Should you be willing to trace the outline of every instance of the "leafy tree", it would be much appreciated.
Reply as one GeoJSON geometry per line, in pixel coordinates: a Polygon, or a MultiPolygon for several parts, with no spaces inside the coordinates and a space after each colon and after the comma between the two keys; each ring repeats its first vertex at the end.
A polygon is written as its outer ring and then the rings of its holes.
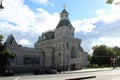
{"type": "Polygon", "coordinates": [[[14,58],[16,56],[11,52],[10,51],[2,42],[3,37],[4,36],[0,35],[0,73],[4,71],[5,70],[7,65],[9,64],[9,60],[14,58]]]}
{"type": "Polygon", "coordinates": [[[116,52],[117,56],[120,56],[120,47],[114,46],[116,47],[111,48],[116,52]]]}
{"type": "Polygon", "coordinates": [[[93,52],[91,60],[92,65],[93,64],[97,64],[99,66],[106,65],[110,66],[111,64],[111,59],[112,57],[116,57],[117,56],[115,51],[113,50],[109,47],[104,45],[99,45],[101,46],[94,46],[93,48],[93,52]]]}
{"type": "Polygon", "coordinates": [[[112,4],[113,2],[113,0],[107,0],[106,3],[108,4],[112,4]]]}
{"type": "Polygon", "coordinates": [[[116,47],[111,48],[116,52],[117,58],[117,65],[120,66],[120,47],[114,46],[116,47]]]}
{"type": "MultiPolygon", "coordinates": [[[[111,4],[115,1],[113,0],[107,0],[106,3],[107,4],[111,4]]],[[[115,2],[117,3],[113,3],[116,5],[120,5],[120,1],[115,2]]]]}
{"type": "Polygon", "coordinates": [[[91,55],[89,54],[87,54],[88,61],[92,60],[91,59],[91,55]]]}

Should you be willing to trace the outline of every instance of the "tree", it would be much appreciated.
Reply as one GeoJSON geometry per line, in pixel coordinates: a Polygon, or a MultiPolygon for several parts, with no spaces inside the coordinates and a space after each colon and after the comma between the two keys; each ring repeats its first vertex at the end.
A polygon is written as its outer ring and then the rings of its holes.
{"type": "MultiPolygon", "coordinates": [[[[107,0],[106,3],[107,4],[113,4],[114,1],[115,0],[107,0]]],[[[120,5],[120,1],[118,1],[114,3],[116,5],[120,5]]]]}
{"type": "Polygon", "coordinates": [[[113,0],[107,0],[106,3],[108,4],[112,4],[113,2],[113,0]]]}
{"type": "Polygon", "coordinates": [[[10,51],[5,45],[5,44],[2,43],[3,36],[1,34],[0,37],[0,73],[1,73],[6,70],[6,66],[9,64],[9,60],[14,58],[16,56],[11,52],[10,51]]]}
{"type": "Polygon", "coordinates": [[[112,48],[116,53],[117,57],[117,65],[120,66],[120,47],[116,46],[112,48]]]}
{"type": "Polygon", "coordinates": [[[111,59],[112,57],[116,57],[117,56],[115,51],[113,50],[109,47],[104,45],[99,45],[101,46],[94,46],[93,48],[93,52],[92,57],[90,63],[95,64],[97,64],[99,66],[108,65],[106,66],[111,66],[111,59]]]}

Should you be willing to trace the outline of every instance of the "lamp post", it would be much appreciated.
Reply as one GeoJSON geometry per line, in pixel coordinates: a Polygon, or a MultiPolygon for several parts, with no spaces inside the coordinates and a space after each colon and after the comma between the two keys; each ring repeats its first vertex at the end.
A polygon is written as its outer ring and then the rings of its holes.
{"type": "Polygon", "coordinates": [[[114,57],[112,58],[111,59],[111,60],[113,64],[113,68],[114,70],[116,66],[115,63],[116,65],[116,60],[118,60],[114,57]]]}
{"type": "Polygon", "coordinates": [[[4,7],[2,5],[2,1],[4,0],[1,0],[0,3],[0,10],[4,9],[4,7]]]}

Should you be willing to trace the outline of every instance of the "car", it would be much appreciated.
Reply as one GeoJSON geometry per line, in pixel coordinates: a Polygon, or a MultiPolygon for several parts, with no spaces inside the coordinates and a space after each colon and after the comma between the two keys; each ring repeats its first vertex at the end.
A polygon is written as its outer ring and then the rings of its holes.
{"type": "Polygon", "coordinates": [[[44,70],[45,74],[57,74],[57,70],[53,69],[48,69],[44,70]]]}
{"type": "Polygon", "coordinates": [[[34,76],[35,75],[44,74],[57,74],[57,70],[51,69],[45,69],[37,70],[37,69],[33,71],[34,76]]]}
{"type": "Polygon", "coordinates": [[[14,74],[13,70],[9,69],[11,70],[7,69],[5,70],[2,72],[1,71],[1,76],[13,76],[14,74]]]}

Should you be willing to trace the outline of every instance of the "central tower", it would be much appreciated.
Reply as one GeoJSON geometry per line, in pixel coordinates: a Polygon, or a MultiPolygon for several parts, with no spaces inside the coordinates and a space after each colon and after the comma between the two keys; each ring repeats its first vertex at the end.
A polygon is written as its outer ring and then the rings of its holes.
{"type": "Polygon", "coordinates": [[[74,37],[74,30],[75,30],[69,20],[69,14],[66,10],[65,7],[62,12],[60,14],[60,19],[58,24],[55,30],[55,38],[69,37],[74,37]]]}

